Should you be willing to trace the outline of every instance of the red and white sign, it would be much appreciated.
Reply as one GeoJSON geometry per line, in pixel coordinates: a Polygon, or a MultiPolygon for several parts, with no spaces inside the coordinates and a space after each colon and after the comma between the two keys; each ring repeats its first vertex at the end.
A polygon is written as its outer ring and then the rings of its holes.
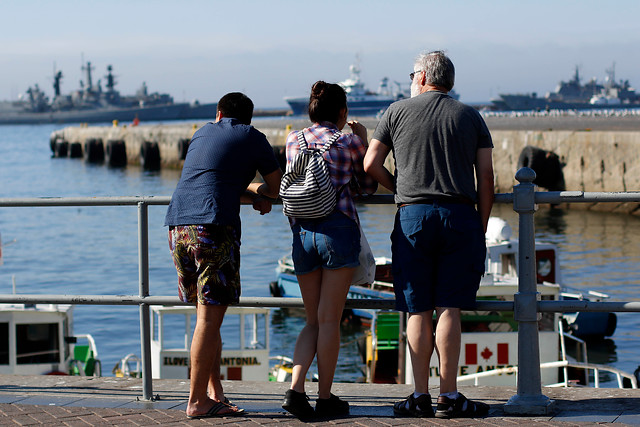
{"type": "MultiPolygon", "coordinates": [[[[518,359],[518,332],[466,332],[462,334],[459,364],[458,369],[458,377],[517,365],[518,359]]],[[[559,345],[558,334],[551,331],[542,331],[540,335],[540,362],[548,362],[558,360],[559,345]]],[[[516,376],[513,372],[484,378],[480,380],[480,385],[515,386],[516,376]]],[[[429,374],[429,386],[439,384],[440,371],[438,358],[435,350],[430,361],[429,374]]],[[[557,382],[557,369],[546,369],[541,372],[543,383],[552,384],[557,382]]],[[[405,380],[408,384],[413,382],[413,374],[409,359],[405,373],[405,380]]]]}
{"type": "Polygon", "coordinates": [[[494,363],[500,365],[509,365],[509,343],[505,342],[491,343],[487,344],[474,342],[464,344],[464,365],[474,365],[490,363],[494,363]]]}

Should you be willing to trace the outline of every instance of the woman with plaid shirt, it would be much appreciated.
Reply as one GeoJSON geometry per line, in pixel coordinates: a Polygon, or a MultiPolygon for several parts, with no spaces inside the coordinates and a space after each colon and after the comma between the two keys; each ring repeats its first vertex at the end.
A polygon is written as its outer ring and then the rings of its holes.
{"type": "MultiPolygon", "coordinates": [[[[363,162],[367,147],[367,129],[356,121],[347,121],[348,112],[346,95],[342,86],[319,81],[312,86],[309,107],[309,116],[314,125],[302,130],[309,149],[319,149],[347,124],[353,132],[341,135],[323,155],[337,194],[337,206],[329,216],[317,219],[290,218],[293,236],[292,257],[305,308],[306,323],[297,340],[294,352],[291,389],[286,392],[283,408],[301,419],[345,415],[349,414],[349,404],[330,393],[339,352],[341,315],[354,271],[359,264],[358,257],[360,250],[360,227],[353,196],[359,193],[372,194],[377,188],[376,181],[364,173],[363,162]],[[317,404],[314,411],[305,392],[305,378],[316,353],[319,379],[317,404]]],[[[298,131],[288,134],[286,147],[287,163],[292,162],[299,150],[298,131]]]]}

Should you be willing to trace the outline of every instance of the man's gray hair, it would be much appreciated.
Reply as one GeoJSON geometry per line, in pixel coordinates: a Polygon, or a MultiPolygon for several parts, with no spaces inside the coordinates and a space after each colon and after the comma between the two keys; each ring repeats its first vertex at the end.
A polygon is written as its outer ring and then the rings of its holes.
{"type": "Polygon", "coordinates": [[[432,85],[444,87],[447,91],[451,91],[454,85],[455,77],[455,68],[452,62],[443,51],[434,51],[426,53],[421,53],[416,59],[415,65],[417,70],[425,70],[425,75],[426,83],[432,85]]]}

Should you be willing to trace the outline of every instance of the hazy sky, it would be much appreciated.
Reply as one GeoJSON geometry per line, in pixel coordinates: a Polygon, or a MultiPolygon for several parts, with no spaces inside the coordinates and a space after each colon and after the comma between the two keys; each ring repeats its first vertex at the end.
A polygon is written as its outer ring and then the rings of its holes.
{"type": "Polygon", "coordinates": [[[51,96],[53,67],[63,71],[62,91],[66,93],[79,87],[82,60],[93,63],[95,80],[105,78],[107,64],[113,65],[121,94],[131,94],[145,81],[150,91],[169,93],[178,101],[198,99],[202,102],[213,102],[229,91],[247,92],[258,107],[285,107],[284,96],[307,96],[312,83],[319,79],[335,82],[348,78],[348,67],[359,55],[363,82],[374,90],[383,76],[406,83],[416,54],[423,50],[445,49],[457,67],[456,90],[464,102],[485,102],[499,93],[553,91],[560,80],[568,80],[577,65],[585,78],[605,79],[605,70],[615,62],[616,80],[627,79],[640,90],[640,0],[584,0],[416,1],[405,0],[369,1],[204,0],[144,1],[0,0],[0,99],[14,99],[35,82],[51,96]]]}

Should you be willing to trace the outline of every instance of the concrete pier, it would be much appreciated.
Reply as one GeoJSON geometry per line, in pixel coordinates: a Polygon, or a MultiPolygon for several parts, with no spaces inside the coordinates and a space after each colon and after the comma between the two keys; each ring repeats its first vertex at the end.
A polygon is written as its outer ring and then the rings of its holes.
{"type": "MultiPolygon", "coordinates": [[[[525,147],[534,147],[556,155],[564,178],[565,188],[572,191],[601,192],[633,191],[640,190],[640,115],[589,115],[585,116],[569,115],[489,115],[485,118],[494,139],[494,162],[496,185],[496,192],[509,192],[516,183],[514,176],[519,166],[519,160],[525,147]]],[[[181,168],[191,135],[205,122],[162,125],[69,127],[52,133],[50,140],[51,150],[58,157],[82,157],[86,161],[102,163],[115,167],[130,165],[139,165],[145,169],[181,168]]],[[[280,117],[255,119],[253,125],[264,133],[275,150],[281,154],[288,129],[299,129],[310,124],[309,120],[301,118],[280,117]]],[[[640,214],[637,203],[615,204],[605,204],[585,206],[574,204],[571,208],[605,209],[633,214],[640,214]]],[[[371,139],[377,123],[377,118],[362,118],[371,139]]],[[[392,156],[389,155],[387,167],[393,168],[392,156]]],[[[551,173],[543,169],[542,175],[551,173]]]]}
{"type": "MultiPolygon", "coordinates": [[[[461,387],[460,391],[469,398],[480,400],[490,405],[488,417],[477,419],[440,419],[394,418],[392,406],[394,402],[403,399],[413,391],[412,385],[335,383],[332,392],[350,402],[351,416],[330,420],[316,420],[303,424],[280,408],[285,391],[290,387],[287,383],[231,381],[223,381],[226,397],[247,411],[245,416],[188,420],[184,413],[188,396],[189,380],[153,380],[154,394],[158,399],[152,402],[140,401],[142,379],[106,377],[32,376],[2,375],[0,387],[0,425],[7,425],[191,425],[275,425],[310,425],[327,426],[331,425],[388,426],[483,426],[546,425],[563,426],[611,424],[620,425],[640,425],[640,391],[636,389],[545,388],[543,393],[557,402],[553,414],[542,416],[514,416],[506,414],[503,408],[508,399],[516,393],[515,387],[461,387]]],[[[317,384],[307,384],[307,391],[314,406],[316,397],[317,384]]],[[[438,389],[430,389],[434,402],[438,389]]]]}

